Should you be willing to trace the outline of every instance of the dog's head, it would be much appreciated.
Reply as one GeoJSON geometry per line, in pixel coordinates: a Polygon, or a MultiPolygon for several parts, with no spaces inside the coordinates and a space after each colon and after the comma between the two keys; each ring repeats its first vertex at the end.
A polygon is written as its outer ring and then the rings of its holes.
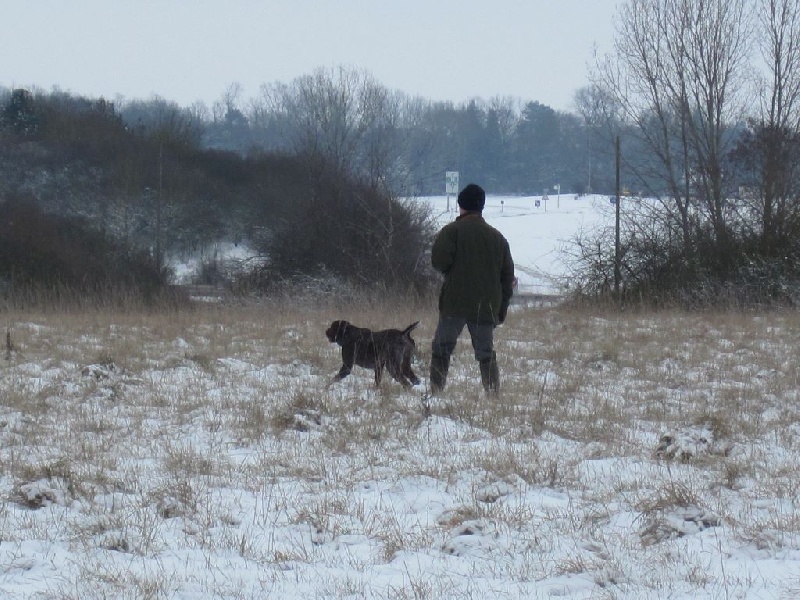
{"type": "Polygon", "coordinates": [[[346,331],[351,325],[347,320],[334,320],[325,332],[327,339],[332,343],[339,343],[342,339],[346,331]]]}

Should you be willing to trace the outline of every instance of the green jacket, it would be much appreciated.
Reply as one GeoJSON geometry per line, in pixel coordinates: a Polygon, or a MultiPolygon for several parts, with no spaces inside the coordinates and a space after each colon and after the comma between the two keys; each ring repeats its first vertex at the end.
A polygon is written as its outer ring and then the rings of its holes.
{"type": "Polygon", "coordinates": [[[438,234],[433,244],[431,258],[433,267],[445,276],[439,299],[439,310],[441,315],[465,318],[472,321],[497,324],[504,321],[513,291],[514,267],[508,242],[500,232],[486,223],[480,213],[470,212],[458,217],[455,221],[445,226],[438,234]]]}

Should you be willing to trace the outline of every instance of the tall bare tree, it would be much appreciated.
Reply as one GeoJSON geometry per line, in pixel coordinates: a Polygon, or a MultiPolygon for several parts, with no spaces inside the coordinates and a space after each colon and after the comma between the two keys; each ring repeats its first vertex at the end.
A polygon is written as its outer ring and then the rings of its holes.
{"type": "Polygon", "coordinates": [[[797,129],[800,125],[800,0],[759,0],[759,46],[767,68],[762,91],[762,117],[766,122],[782,127],[797,129]]]}
{"type": "Polygon", "coordinates": [[[747,71],[750,18],[746,0],[629,0],[620,6],[614,55],[598,66],[596,81],[613,100],[628,123],[634,126],[642,142],[657,159],[657,167],[646,174],[660,178],[667,215],[671,223],[681,235],[685,253],[691,256],[693,249],[693,235],[698,219],[712,227],[720,256],[724,256],[729,241],[723,180],[723,163],[730,143],[729,126],[741,116],[740,96],[747,71]]]}
{"type": "MultiPolygon", "coordinates": [[[[287,84],[262,85],[260,99],[252,103],[251,110],[259,127],[272,130],[283,139],[282,145],[306,160],[310,192],[277,225],[275,239],[293,238],[292,254],[280,256],[282,261],[294,269],[300,259],[315,269],[319,264],[364,281],[377,277],[378,271],[392,275],[400,248],[411,248],[412,257],[420,254],[422,246],[415,239],[414,231],[421,231],[412,210],[399,202],[392,176],[403,171],[397,167],[404,155],[406,130],[401,121],[409,116],[409,108],[403,96],[379,84],[367,72],[343,67],[331,69],[320,68],[287,84]]],[[[274,257],[282,250],[278,249],[271,252],[274,257]]]]}
{"type": "Polygon", "coordinates": [[[766,71],[761,83],[761,112],[751,123],[750,154],[755,155],[758,169],[758,204],[756,208],[760,220],[761,249],[767,255],[785,252],[786,242],[800,227],[800,206],[797,196],[798,161],[800,157],[800,0],[759,0],[759,44],[766,71]]]}
{"type": "Polygon", "coordinates": [[[602,159],[610,154],[609,149],[615,145],[615,141],[620,134],[622,120],[615,100],[603,89],[597,85],[592,84],[579,89],[575,94],[574,99],[575,108],[582,121],[586,147],[586,178],[587,186],[585,192],[590,192],[603,189],[603,183],[610,183],[609,176],[604,176],[603,171],[608,171],[608,161],[602,159]]]}
{"type": "Polygon", "coordinates": [[[366,72],[343,67],[331,69],[320,68],[287,84],[262,85],[260,102],[254,103],[254,111],[286,125],[282,133],[295,151],[314,160],[321,159],[332,168],[364,178],[374,185],[379,185],[401,153],[398,137],[400,132],[399,122],[402,106],[402,96],[387,89],[366,72]]]}

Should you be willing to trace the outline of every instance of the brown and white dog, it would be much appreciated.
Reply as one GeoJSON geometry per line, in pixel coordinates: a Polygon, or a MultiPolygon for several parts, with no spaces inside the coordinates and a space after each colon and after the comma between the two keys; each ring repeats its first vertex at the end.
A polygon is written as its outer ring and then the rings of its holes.
{"type": "Polygon", "coordinates": [[[384,369],[407,390],[421,382],[411,369],[411,358],[416,346],[410,334],[419,322],[413,323],[404,330],[390,329],[378,331],[357,327],[345,320],[335,320],[325,332],[328,340],[341,346],[342,366],[332,382],[340,381],[349,375],[354,365],[374,370],[375,386],[380,385],[384,369]]]}

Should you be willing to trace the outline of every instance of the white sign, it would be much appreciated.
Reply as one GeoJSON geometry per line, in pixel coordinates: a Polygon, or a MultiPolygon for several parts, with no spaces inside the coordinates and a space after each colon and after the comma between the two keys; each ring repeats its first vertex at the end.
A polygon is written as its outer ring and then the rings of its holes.
{"type": "Polygon", "coordinates": [[[459,171],[446,171],[446,195],[454,194],[458,194],[459,190],[459,171]]]}

